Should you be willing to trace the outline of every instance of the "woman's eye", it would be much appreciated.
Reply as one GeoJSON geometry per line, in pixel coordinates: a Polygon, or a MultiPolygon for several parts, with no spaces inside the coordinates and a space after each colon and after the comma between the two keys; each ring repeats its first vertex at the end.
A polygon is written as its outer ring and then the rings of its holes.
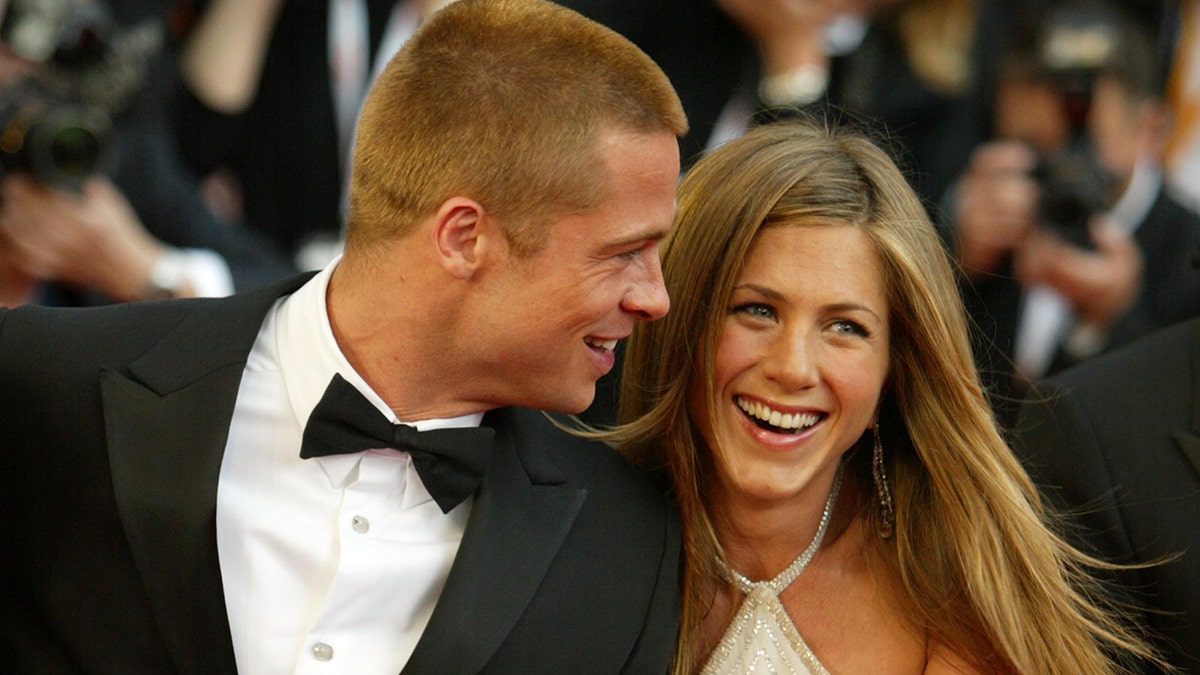
{"type": "Polygon", "coordinates": [[[741,314],[755,318],[770,319],[774,317],[775,313],[772,307],[768,305],[760,303],[744,303],[733,307],[733,313],[741,314]]]}
{"type": "Polygon", "coordinates": [[[865,337],[869,335],[867,329],[860,323],[850,320],[837,320],[832,325],[833,329],[840,334],[861,336],[865,337]]]}

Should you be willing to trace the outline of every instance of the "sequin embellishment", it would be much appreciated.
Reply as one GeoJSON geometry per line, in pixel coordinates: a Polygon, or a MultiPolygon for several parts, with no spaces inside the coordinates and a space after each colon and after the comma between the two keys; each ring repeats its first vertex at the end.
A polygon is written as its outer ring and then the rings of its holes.
{"type": "Polygon", "coordinates": [[[827,671],[804,641],[778,597],[799,575],[815,555],[824,537],[841,484],[841,473],[839,469],[816,532],[812,541],[798,557],[774,579],[755,583],[718,561],[718,565],[728,579],[747,595],[703,669],[701,675],[746,675],[759,673],[797,675],[829,675],[827,671]]]}

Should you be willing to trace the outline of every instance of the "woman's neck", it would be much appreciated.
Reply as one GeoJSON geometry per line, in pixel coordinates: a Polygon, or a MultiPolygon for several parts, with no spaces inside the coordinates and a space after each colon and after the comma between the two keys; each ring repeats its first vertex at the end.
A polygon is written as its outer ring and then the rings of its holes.
{"type": "MultiPolygon", "coordinates": [[[[755,582],[773,578],[794,561],[810,543],[817,532],[832,488],[832,478],[827,485],[823,480],[819,489],[815,484],[794,499],[779,501],[737,498],[720,490],[715,491],[712,514],[715,532],[730,567],[755,582]]],[[[830,522],[825,535],[825,543],[833,541],[844,531],[857,510],[858,488],[847,474],[835,503],[831,508],[830,522]]]]}

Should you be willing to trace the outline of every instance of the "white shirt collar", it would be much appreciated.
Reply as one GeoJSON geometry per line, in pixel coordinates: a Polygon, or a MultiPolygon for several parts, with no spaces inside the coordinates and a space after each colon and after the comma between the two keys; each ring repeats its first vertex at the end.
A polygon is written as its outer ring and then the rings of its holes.
{"type": "Polygon", "coordinates": [[[1163,179],[1161,170],[1154,162],[1141,159],[1136,164],[1128,186],[1109,212],[1110,217],[1117,221],[1126,232],[1133,233],[1142,224],[1161,190],[1163,179]]]}
{"type": "MultiPolygon", "coordinates": [[[[326,294],[331,273],[340,260],[340,256],[282,302],[277,313],[276,349],[292,413],[299,428],[303,429],[334,374],[339,374],[356,388],[392,423],[401,423],[394,412],[354,369],[341,351],[332,332],[326,304],[326,294]]],[[[344,455],[319,458],[334,486],[340,486],[353,479],[360,455],[344,455]]],[[[420,430],[443,428],[478,426],[484,416],[481,412],[450,418],[429,419],[406,423],[420,430]]]]}

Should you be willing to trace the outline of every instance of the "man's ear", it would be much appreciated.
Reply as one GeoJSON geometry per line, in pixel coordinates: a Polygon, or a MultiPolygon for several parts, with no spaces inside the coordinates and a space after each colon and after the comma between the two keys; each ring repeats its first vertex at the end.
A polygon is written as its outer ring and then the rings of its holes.
{"type": "Polygon", "coordinates": [[[472,276],[482,263],[484,251],[492,242],[497,233],[488,213],[478,202],[466,197],[451,197],[440,206],[436,214],[432,234],[439,262],[453,276],[464,279],[472,276]]]}

